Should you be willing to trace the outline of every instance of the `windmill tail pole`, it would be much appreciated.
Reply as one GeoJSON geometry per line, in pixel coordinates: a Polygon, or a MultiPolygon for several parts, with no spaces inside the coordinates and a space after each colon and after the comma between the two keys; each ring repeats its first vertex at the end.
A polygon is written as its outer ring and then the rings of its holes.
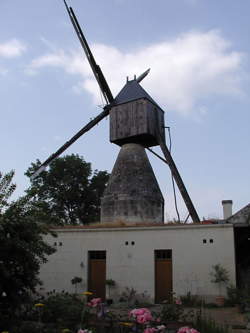
{"type": "Polygon", "coordinates": [[[160,133],[158,133],[158,142],[165,157],[166,161],[169,166],[175,181],[178,187],[184,201],[191,217],[194,223],[200,223],[200,219],[196,210],[188,193],[181,177],[173,159],[162,137],[160,133]]]}

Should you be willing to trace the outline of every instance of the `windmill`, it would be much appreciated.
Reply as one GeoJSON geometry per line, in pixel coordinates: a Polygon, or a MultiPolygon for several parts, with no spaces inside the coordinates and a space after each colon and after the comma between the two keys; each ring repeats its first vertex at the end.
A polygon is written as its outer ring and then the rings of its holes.
{"type": "Polygon", "coordinates": [[[188,210],[193,222],[200,222],[199,218],[165,141],[164,112],[146,91],[139,84],[149,72],[149,69],[133,80],[128,80],[118,95],[114,98],[100,67],[96,63],[92,53],[72,8],[67,5],[66,0],[63,1],[75,31],[83,48],[92,70],[106,102],[102,112],[87,124],[68,141],[47,159],[31,177],[35,178],[56,158],[80,137],[90,130],[104,118],[110,114],[110,141],[120,146],[121,148],[108,184],[101,201],[101,222],[114,222],[118,220],[129,222],[163,223],[164,215],[164,200],[145,151],[145,147],[150,150],[151,146],[160,146],[165,159],[156,155],[168,165],[188,210]]]}

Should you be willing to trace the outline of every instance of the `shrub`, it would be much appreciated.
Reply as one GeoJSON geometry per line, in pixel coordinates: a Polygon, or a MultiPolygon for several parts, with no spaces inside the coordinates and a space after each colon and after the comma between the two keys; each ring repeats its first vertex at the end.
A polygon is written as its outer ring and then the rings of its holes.
{"type": "Polygon", "coordinates": [[[56,323],[59,327],[64,328],[71,327],[76,329],[80,321],[81,315],[82,310],[84,305],[82,301],[74,295],[71,295],[63,293],[58,293],[50,296],[44,301],[44,305],[42,317],[42,321],[45,323],[56,323]]]}

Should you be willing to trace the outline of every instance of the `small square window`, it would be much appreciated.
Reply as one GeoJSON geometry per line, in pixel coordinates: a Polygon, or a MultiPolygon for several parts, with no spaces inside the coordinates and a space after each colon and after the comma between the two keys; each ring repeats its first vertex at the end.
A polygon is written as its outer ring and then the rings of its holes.
{"type": "Polygon", "coordinates": [[[128,245],[130,243],[127,241],[126,240],[125,245],[128,245]]]}
{"type": "Polygon", "coordinates": [[[203,239],[203,244],[206,244],[207,242],[207,240],[205,239],[203,239]]]}
{"type": "Polygon", "coordinates": [[[57,246],[57,242],[54,242],[54,246],[57,246]]]}
{"type": "Polygon", "coordinates": [[[59,242],[59,246],[62,246],[62,242],[59,242]]]}
{"type": "Polygon", "coordinates": [[[212,243],[213,243],[213,239],[210,239],[209,242],[212,243]]]}
{"type": "Polygon", "coordinates": [[[135,242],[133,241],[132,240],[131,245],[135,245],[135,242]]]}

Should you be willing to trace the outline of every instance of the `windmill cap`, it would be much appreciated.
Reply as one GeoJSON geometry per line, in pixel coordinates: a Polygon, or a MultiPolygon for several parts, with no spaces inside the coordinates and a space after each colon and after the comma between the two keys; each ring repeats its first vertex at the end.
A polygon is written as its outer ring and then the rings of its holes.
{"type": "Polygon", "coordinates": [[[133,101],[133,100],[144,99],[144,98],[148,100],[162,110],[159,106],[153,99],[140,85],[135,78],[134,80],[133,80],[127,81],[127,82],[120,92],[119,92],[114,101],[116,106],[117,105],[122,104],[133,101]]]}

